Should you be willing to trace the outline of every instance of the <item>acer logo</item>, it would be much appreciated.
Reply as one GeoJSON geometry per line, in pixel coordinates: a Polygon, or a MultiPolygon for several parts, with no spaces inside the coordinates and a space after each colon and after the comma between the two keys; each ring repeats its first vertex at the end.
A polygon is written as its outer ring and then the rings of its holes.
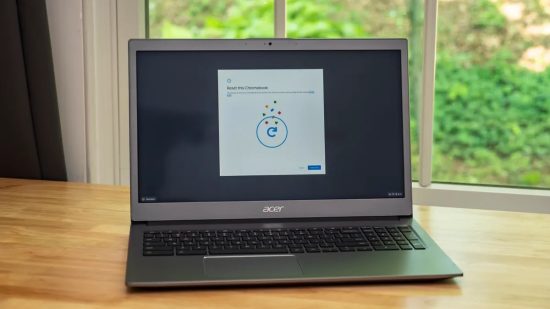
{"type": "Polygon", "coordinates": [[[278,213],[282,211],[285,206],[265,206],[262,211],[262,212],[267,213],[278,213]]]}

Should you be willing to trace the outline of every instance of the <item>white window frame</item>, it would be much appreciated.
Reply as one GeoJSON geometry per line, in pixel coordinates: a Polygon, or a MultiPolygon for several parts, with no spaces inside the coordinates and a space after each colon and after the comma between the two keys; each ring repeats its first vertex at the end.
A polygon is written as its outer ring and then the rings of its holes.
{"type": "Polygon", "coordinates": [[[86,108],[87,158],[88,181],[94,183],[129,185],[129,121],[128,62],[128,38],[145,38],[145,0],[95,0],[93,1],[83,1],[83,15],[85,66],[85,94],[86,108]]]}
{"type": "MultiPolygon", "coordinates": [[[[97,1],[83,1],[86,75],[86,100],[88,143],[88,173],[90,182],[114,184],[129,184],[128,99],[128,63],[127,42],[129,38],[145,38],[145,0],[99,0],[97,1]]],[[[413,183],[413,200],[415,204],[529,212],[550,213],[550,190],[538,189],[526,189],[478,185],[446,184],[432,183],[432,164],[434,92],[437,31],[437,0],[425,0],[424,49],[422,93],[423,100],[419,109],[420,118],[419,127],[420,167],[419,181],[413,183]]],[[[274,0],[274,37],[286,38],[286,0],[274,0]]]]}

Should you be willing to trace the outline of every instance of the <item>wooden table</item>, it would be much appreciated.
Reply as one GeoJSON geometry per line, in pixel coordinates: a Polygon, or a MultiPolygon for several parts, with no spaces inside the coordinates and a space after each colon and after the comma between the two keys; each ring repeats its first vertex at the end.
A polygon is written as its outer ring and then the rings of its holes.
{"type": "Polygon", "coordinates": [[[411,283],[239,288],[178,289],[138,292],[125,289],[124,278],[129,226],[129,189],[125,187],[39,181],[0,179],[0,308],[23,307],[27,308],[122,307],[143,307],[158,308],[174,306],[189,308],[203,307],[254,308],[306,308],[310,307],[373,308],[403,307],[420,308],[434,307],[451,308],[550,308],[550,215],[433,207],[415,207],[415,215],[419,222],[464,271],[465,277],[433,283],[411,283]]]}

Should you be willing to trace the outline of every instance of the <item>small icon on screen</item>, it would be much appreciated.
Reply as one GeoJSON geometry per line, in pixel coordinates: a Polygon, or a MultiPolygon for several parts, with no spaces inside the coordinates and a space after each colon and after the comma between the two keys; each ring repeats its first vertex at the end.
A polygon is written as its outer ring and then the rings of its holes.
{"type": "Polygon", "coordinates": [[[260,144],[268,148],[276,148],[284,144],[287,138],[288,134],[288,128],[284,120],[280,117],[282,114],[281,110],[275,108],[278,101],[274,100],[272,106],[269,104],[265,104],[261,114],[263,118],[261,119],[256,128],[256,135],[258,140],[260,144]]]}

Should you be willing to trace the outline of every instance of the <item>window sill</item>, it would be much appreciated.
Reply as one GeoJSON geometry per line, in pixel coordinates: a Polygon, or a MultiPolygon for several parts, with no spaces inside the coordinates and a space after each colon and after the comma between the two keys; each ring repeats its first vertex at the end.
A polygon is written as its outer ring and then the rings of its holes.
{"type": "Polygon", "coordinates": [[[470,208],[495,210],[540,213],[550,213],[550,190],[538,189],[526,189],[497,187],[450,184],[432,184],[427,187],[421,187],[417,182],[413,182],[413,204],[466,208],[470,208]]]}

